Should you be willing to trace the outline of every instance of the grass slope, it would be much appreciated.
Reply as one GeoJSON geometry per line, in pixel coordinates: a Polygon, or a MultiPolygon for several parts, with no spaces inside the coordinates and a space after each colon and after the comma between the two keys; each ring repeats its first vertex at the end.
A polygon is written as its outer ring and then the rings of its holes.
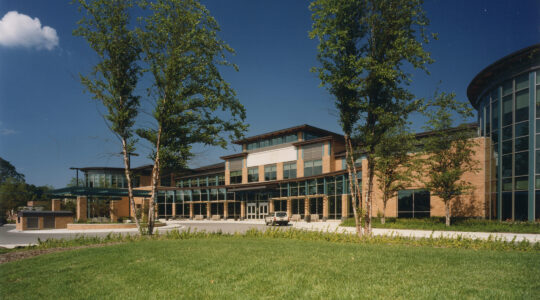
{"type": "Polygon", "coordinates": [[[33,258],[0,265],[0,283],[2,299],[74,299],[133,298],[142,299],[181,298],[264,299],[285,298],[289,299],[306,298],[331,299],[384,298],[536,298],[540,293],[540,252],[491,251],[391,245],[345,244],[279,239],[214,237],[205,239],[141,241],[98,248],[91,248],[44,255],[33,258]]]}

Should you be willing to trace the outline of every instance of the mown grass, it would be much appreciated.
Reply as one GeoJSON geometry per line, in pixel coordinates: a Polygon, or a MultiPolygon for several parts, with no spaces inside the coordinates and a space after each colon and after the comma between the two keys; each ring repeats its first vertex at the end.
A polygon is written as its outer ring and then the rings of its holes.
{"type": "MultiPolygon", "coordinates": [[[[386,218],[386,223],[382,225],[379,218],[374,218],[372,224],[374,228],[407,229],[411,229],[451,231],[486,232],[499,232],[522,233],[540,233],[540,222],[501,222],[494,220],[490,220],[463,218],[458,218],[452,219],[451,226],[446,227],[444,218],[431,217],[433,218],[412,219],[394,218],[386,218]]],[[[349,218],[342,222],[340,226],[354,227],[355,225],[354,218],[349,218]]]]}
{"type": "Polygon", "coordinates": [[[408,244],[362,243],[343,240],[329,242],[321,238],[329,235],[301,232],[291,233],[292,238],[285,238],[284,232],[273,230],[265,232],[252,231],[244,235],[225,235],[202,233],[173,233],[153,238],[142,238],[100,248],[90,248],[50,254],[0,265],[0,283],[2,299],[125,299],[129,298],[144,299],[272,299],[276,298],[297,299],[313,298],[322,299],[395,298],[407,299],[462,298],[536,298],[540,292],[540,251],[496,251],[432,247],[408,244]]]}

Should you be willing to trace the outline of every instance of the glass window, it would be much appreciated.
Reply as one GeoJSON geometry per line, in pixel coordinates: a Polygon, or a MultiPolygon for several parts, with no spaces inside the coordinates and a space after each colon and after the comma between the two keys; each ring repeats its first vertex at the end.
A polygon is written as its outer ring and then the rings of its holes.
{"type": "Polygon", "coordinates": [[[527,220],[528,216],[528,193],[523,191],[519,192],[515,192],[514,195],[514,219],[523,221],[527,220]]]}
{"type": "Polygon", "coordinates": [[[242,183],[242,171],[231,171],[230,174],[230,184],[237,184],[242,183]]]}
{"type": "Polygon", "coordinates": [[[510,154],[512,151],[512,140],[508,140],[508,141],[503,142],[503,150],[502,148],[503,154],[510,154]]]}
{"type": "Polygon", "coordinates": [[[507,140],[512,139],[512,129],[513,129],[511,125],[510,126],[504,127],[502,131],[503,131],[503,137],[502,135],[503,141],[507,140]]]}
{"type": "Polygon", "coordinates": [[[322,160],[312,160],[310,161],[305,161],[304,164],[304,175],[305,177],[310,176],[321,174],[322,174],[322,160]]]}
{"type": "Polygon", "coordinates": [[[430,217],[430,195],[429,191],[423,190],[403,190],[398,192],[398,217],[403,218],[415,218],[430,217]]]}
{"type": "Polygon", "coordinates": [[[276,165],[267,165],[269,166],[265,166],[265,181],[276,180],[276,165]]]}
{"type": "Polygon", "coordinates": [[[516,177],[515,180],[515,190],[527,190],[528,188],[528,177],[526,176],[522,176],[524,177],[516,177]]]}
{"type": "Polygon", "coordinates": [[[513,84],[512,80],[508,81],[503,84],[503,96],[507,95],[512,93],[513,89],[513,84]]]}
{"type": "Polygon", "coordinates": [[[523,175],[527,175],[528,173],[528,150],[524,152],[516,153],[515,156],[515,176],[523,175]]]}
{"type": "Polygon", "coordinates": [[[502,172],[503,177],[511,177],[512,175],[512,155],[504,155],[502,159],[502,172]]]}
{"type": "Polygon", "coordinates": [[[259,181],[258,172],[258,167],[248,168],[248,182],[255,182],[259,181]]]}
{"type": "Polygon", "coordinates": [[[512,193],[510,192],[505,192],[503,193],[502,194],[502,220],[511,220],[512,218],[512,193]]]}
{"type": "Polygon", "coordinates": [[[516,93],[516,105],[515,122],[519,122],[521,121],[528,120],[528,111],[529,113],[528,107],[529,99],[528,90],[526,90],[516,93]]]}
{"type": "Polygon", "coordinates": [[[529,122],[527,121],[525,122],[523,122],[515,124],[515,137],[525,136],[529,134],[529,125],[528,127],[529,122]]]}
{"type": "Polygon", "coordinates": [[[512,191],[512,178],[506,178],[502,180],[502,190],[505,191],[512,191]]]}
{"type": "Polygon", "coordinates": [[[521,138],[517,138],[515,141],[515,152],[523,151],[528,150],[528,142],[529,138],[527,137],[523,137],[521,138]]]}
{"type": "Polygon", "coordinates": [[[283,179],[287,179],[296,178],[296,169],[297,163],[295,162],[290,162],[288,163],[284,163],[283,166],[283,179]]]}
{"type": "Polygon", "coordinates": [[[492,127],[494,130],[498,128],[499,126],[499,121],[498,123],[499,117],[499,112],[498,101],[496,101],[492,103],[492,112],[493,112],[491,116],[492,118],[492,127]]]}
{"type": "Polygon", "coordinates": [[[511,125],[513,123],[512,110],[512,95],[508,95],[508,96],[503,97],[503,126],[511,125]]]}
{"type": "Polygon", "coordinates": [[[529,73],[518,76],[515,80],[516,84],[516,91],[518,91],[525,88],[528,88],[529,78],[529,73]]]}

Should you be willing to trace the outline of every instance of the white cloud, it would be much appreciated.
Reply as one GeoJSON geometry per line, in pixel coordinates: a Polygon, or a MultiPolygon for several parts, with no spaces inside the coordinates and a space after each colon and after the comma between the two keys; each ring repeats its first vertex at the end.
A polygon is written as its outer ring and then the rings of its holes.
{"type": "Polygon", "coordinates": [[[11,11],[6,13],[0,21],[0,45],[8,47],[22,47],[42,49],[52,50],[54,47],[58,46],[59,40],[55,29],[48,26],[42,26],[40,21],[37,17],[33,19],[25,14],[20,14],[16,11],[11,11]]]}
{"type": "Polygon", "coordinates": [[[0,128],[0,135],[10,135],[18,133],[15,130],[3,128],[0,128]]]}

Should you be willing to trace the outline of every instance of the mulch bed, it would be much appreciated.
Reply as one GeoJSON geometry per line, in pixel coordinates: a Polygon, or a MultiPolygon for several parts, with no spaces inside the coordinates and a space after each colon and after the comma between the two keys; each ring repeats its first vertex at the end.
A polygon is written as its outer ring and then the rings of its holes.
{"type": "Polygon", "coordinates": [[[81,249],[90,248],[94,248],[112,245],[121,243],[117,242],[115,243],[97,244],[80,246],[65,248],[35,249],[37,250],[17,250],[5,253],[0,255],[0,264],[23,259],[34,257],[40,255],[58,252],[81,249]]]}

